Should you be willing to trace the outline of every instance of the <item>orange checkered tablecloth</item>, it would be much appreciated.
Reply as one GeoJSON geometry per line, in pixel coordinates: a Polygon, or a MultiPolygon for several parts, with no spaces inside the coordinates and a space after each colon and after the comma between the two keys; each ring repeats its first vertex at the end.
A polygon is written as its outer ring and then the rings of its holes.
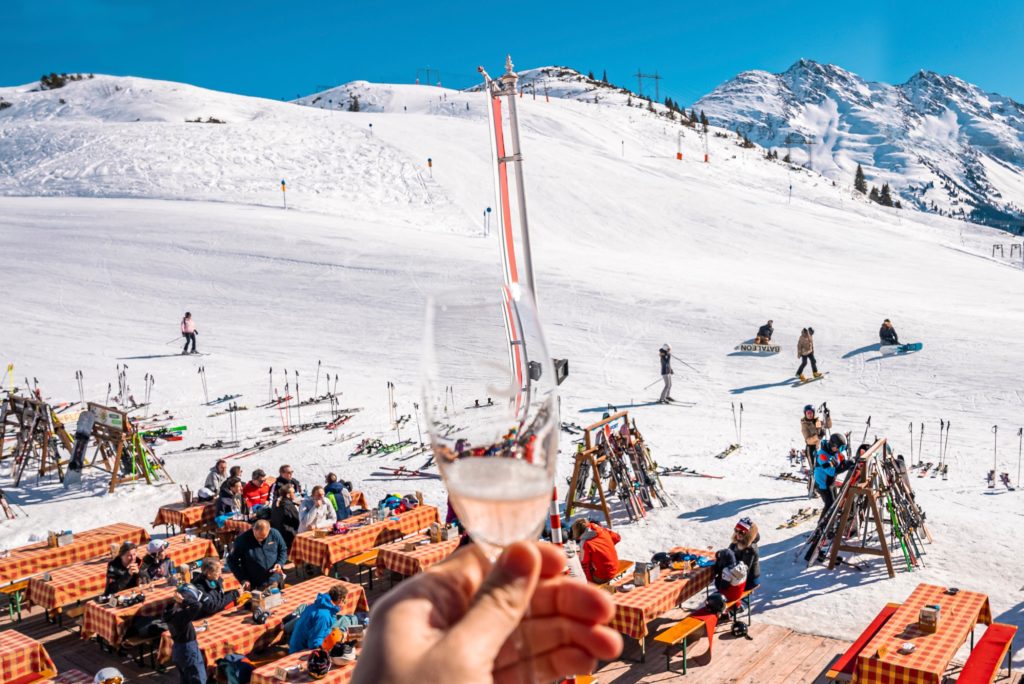
{"type": "Polygon", "coordinates": [[[48,547],[45,541],[13,549],[7,557],[0,559],[0,582],[13,581],[103,555],[109,555],[109,548],[112,543],[119,543],[128,540],[141,544],[149,540],[149,535],[143,528],[128,524],[118,523],[75,534],[75,539],[71,544],[61,547],[48,547]]]}
{"type": "MultiPolygon", "coordinates": [[[[343,584],[348,590],[346,601],[342,608],[343,613],[349,614],[359,611],[369,611],[368,603],[362,587],[325,576],[320,576],[286,588],[283,593],[284,604],[273,609],[270,617],[264,625],[258,625],[253,621],[251,611],[244,609],[228,609],[207,619],[208,626],[206,630],[198,631],[204,620],[198,620],[193,623],[197,630],[197,640],[208,668],[213,668],[217,660],[231,653],[246,654],[269,646],[282,630],[281,625],[282,619],[302,604],[311,604],[318,593],[325,593],[335,584],[343,584]]],[[[158,658],[162,662],[169,662],[173,643],[169,634],[165,632],[161,639],[158,658]]]]}
{"type": "MultiPolygon", "coordinates": [[[[56,610],[80,600],[93,598],[102,594],[106,584],[106,567],[110,559],[109,556],[76,564],[50,572],[50,580],[46,582],[41,575],[30,579],[28,587],[28,600],[30,604],[40,606],[50,610],[56,610]]],[[[186,542],[184,534],[169,538],[168,556],[177,564],[190,563],[208,556],[217,556],[216,549],[211,540],[197,537],[186,542]]]]}
{"type": "Polygon", "coordinates": [[[187,506],[180,502],[160,507],[156,518],[152,524],[155,527],[161,525],[174,526],[182,530],[200,527],[208,527],[213,526],[216,506],[214,501],[197,503],[187,506]]]}
{"type": "MultiPolygon", "coordinates": [[[[123,640],[133,618],[137,616],[154,616],[161,615],[166,607],[172,602],[176,588],[162,583],[160,587],[145,591],[145,600],[142,604],[121,608],[115,608],[109,605],[90,602],[86,606],[81,625],[80,635],[84,640],[96,635],[112,646],[117,647],[123,640]]],[[[223,575],[224,590],[228,591],[239,588],[240,584],[232,574],[227,573],[223,575]]],[[[128,590],[122,594],[130,594],[136,590],[128,590]]]]}
{"type": "Polygon", "coordinates": [[[383,570],[389,570],[404,576],[412,576],[425,570],[430,566],[444,560],[456,550],[459,543],[458,539],[430,544],[427,535],[419,535],[415,537],[380,547],[376,561],[376,568],[383,570]],[[407,543],[422,542],[414,550],[408,551],[404,550],[407,543]]]}
{"type": "Polygon", "coordinates": [[[282,659],[271,662],[261,666],[253,671],[250,680],[251,684],[281,684],[281,680],[275,677],[278,668],[284,668],[290,670],[298,666],[298,671],[291,670],[287,679],[288,684],[307,684],[313,682],[320,682],[324,684],[346,684],[351,680],[356,665],[355,661],[346,662],[342,665],[333,665],[326,676],[318,680],[309,676],[306,670],[306,663],[310,651],[301,651],[290,655],[282,659]]]}
{"type": "MultiPolygon", "coordinates": [[[[652,584],[636,587],[631,591],[624,593],[616,591],[612,597],[615,607],[615,614],[609,626],[625,635],[642,641],[648,633],[647,624],[662,614],[674,608],[709,585],[713,577],[712,568],[700,568],[687,573],[672,570],[662,571],[658,579],[652,584]],[[686,577],[672,581],[666,581],[668,577],[686,577]]],[[[673,552],[678,551],[709,556],[707,551],[682,548],[674,548],[673,552]]],[[[616,587],[633,582],[633,577],[630,573],[623,579],[615,583],[616,587]]]]}
{"type": "Polygon", "coordinates": [[[325,574],[337,563],[349,557],[425,529],[432,523],[439,520],[437,507],[422,505],[398,515],[396,521],[390,518],[382,522],[368,523],[358,527],[353,527],[345,534],[315,537],[313,532],[304,532],[295,537],[290,553],[290,559],[297,564],[303,562],[320,567],[325,574]]]}
{"type": "Polygon", "coordinates": [[[920,584],[876,635],[866,645],[857,659],[854,680],[861,684],[939,684],[943,679],[943,674],[957,651],[965,643],[978,621],[991,625],[992,619],[988,596],[977,592],[961,591],[954,595],[945,594],[946,588],[927,584],[920,584]],[[935,604],[941,606],[937,631],[931,634],[921,631],[917,625],[920,608],[935,604]],[[910,654],[899,654],[899,649],[904,642],[914,643],[916,649],[910,654]],[[885,655],[879,655],[879,649],[884,649],[885,655]]]}
{"type": "Polygon", "coordinates": [[[57,671],[52,660],[41,643],[14,630],[5,630],[0,633],[0,682],[11,682],[21,678],[36,675],[43,679],[54,676],[57,671]]]}

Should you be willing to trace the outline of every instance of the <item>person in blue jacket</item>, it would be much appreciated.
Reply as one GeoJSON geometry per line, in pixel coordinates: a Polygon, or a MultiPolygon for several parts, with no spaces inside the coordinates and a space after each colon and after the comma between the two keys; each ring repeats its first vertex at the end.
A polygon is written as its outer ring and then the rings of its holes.
{"type": "Polygon", "coordinates": [[[814,480],[816,489],[823,502],[823,507],[821,519],[825,519],[834,502],[833,484],[837,473],[845,463],[845,454],[847,447],[846,438],[841,433],[833,433],[828,440],[822,440],[815,456],[814,480]]]}
{"type": "Polygon", "coordinates": [[[294,653],[305,650],[322,647],[327,636],[336,628],[346,635],[346,653],[352,654],[355,639],[348,639],[353,627],[363,627],[368,621],[368,613],[360,612],[352,614],[341,614],[349,591],[343,584],[334,585],[326,594],[318,594],[314,602],[305,608],[292,629],[289,641],[289,652],[294,653]]]}
{"type": "Polygon", "coordinates": [[[268,520],[258,520],[251,529],[239,535],[230,554],[227,558],[227,565],[239,581],[249,587],[261,590],[273,585],[280,587],[284,580],[284,566],[288,561],[287,548],[284,539],[278,531],[271,528],[268,520]]]}

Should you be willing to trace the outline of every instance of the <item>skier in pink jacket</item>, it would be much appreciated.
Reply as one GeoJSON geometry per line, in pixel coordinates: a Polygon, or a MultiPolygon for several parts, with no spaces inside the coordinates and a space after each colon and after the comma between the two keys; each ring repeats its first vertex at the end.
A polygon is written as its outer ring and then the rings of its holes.
{"type": "Polygon", "coordinates": [[[184,355],[189,353],[189,347],[191,343],[191,354],[197,354],[196,347],[196,337],[197,333],[194,321],[190,312],[187,312],[181,322],[181,331],[182,335],[185,339],[185,345],[181,353],[184,355]]]}

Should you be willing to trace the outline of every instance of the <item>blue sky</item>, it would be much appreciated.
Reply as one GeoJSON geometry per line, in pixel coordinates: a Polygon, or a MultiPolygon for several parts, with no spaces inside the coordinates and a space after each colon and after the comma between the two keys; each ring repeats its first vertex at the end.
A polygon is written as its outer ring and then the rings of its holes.
{"type": "Polygon", "coordinates": [[[182,81],[220,90],[287,99],[354,79],[411,83],[425,66],[440,71],[442,84],[460,88],[477,82],[477,63],[497,72],[507,51],[520,69],[557,63],[600,75],[605,68],[611,81],[635,89],[637,68],[662,75],[662,93],[686,105],[743,69],[782,70],[801,57],[834,63],[872,80],[900,83],[922,68],[956,76],[1024,102],[1024,1],[992,0],[966,4],[951,1],[710,3],[704,2],[614,3],[597,0],[585,3],[521,2],[391,2],[227,0],[189,3],[148,0],[4,0],[0,86],[27,83],[50,71],[109,73],[182,81]]]}

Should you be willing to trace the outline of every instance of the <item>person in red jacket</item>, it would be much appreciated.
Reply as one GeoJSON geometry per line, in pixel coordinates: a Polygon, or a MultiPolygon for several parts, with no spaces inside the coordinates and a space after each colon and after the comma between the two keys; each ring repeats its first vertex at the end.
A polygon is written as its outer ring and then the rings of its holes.
{"type": "Polygon", "coordinates": [[[588,581],[592,583],[601,584],[608,582],[618,573],[619,558],[615,546],[621,539],[619,534],[600,525],[584,519],[578,519],[573,524],[571,530],[572,538],[582,547],[580,558],[584,573],[588,581]]]}
{"type": "Polygon", "coordinates": [[[252,473],[252,479],[244,485],[242,491],[243,501],[247,510],[251,511],[256,505],[265,505],[268,503],[271,486],[266,480],[265,471],[258,469],[252,473]]]}

